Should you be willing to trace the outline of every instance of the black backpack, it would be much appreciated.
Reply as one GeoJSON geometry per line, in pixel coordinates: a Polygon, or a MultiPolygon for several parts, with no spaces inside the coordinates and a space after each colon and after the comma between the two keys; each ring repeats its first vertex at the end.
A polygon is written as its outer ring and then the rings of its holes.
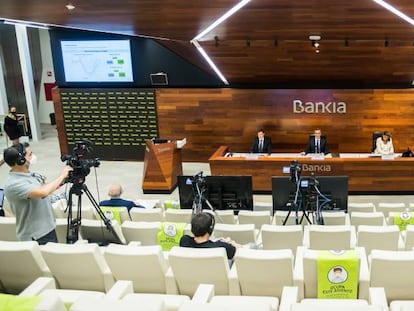
{"type": "Polygon", "coordinates": [[[411,149],[409,148],[404,152],[402,153],[402,157],[413,157],[414,155],[411,149]]]}

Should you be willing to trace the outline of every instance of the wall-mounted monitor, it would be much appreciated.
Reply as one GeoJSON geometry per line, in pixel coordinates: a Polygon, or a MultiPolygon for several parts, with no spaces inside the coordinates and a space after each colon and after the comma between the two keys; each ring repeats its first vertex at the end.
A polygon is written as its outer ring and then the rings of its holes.
{"type": "Polygon", "coordinates": [[[131,83],[134,81],[133,76],[133,68],[131,58],[131,45],[130,40],[62,40],[60,43],[65,81],[67,83],[131,83]]]}
{"type": "MultiPolygon", "coordinates": [[[[252,181],[252,176],[205,176],[205,183],[201,186],[205,189],[203,197],[209,201],[214,209],[222,210],[229,209],[234,210],[237,214],[239,210],[253,210],[252,181]]],[[[178,176],[178,184],[181,209],[192,209],[195,194],[195,190],[193,182],[194,178],[193,176],[178,176]]],[[[210,208],[205,204],[203,204],[203,208],[210,208]]]]}
{"type": "MultiPolygon", "coordinates": [[[[348,199],[348,176],[320,176],[315,178],[317,182],[317,188],[324,197],[318,195],[317,199],[321,202],[326,202],[325,196],[331,201],[324,204],[324,210],[342,210],[347,211],[348,199]]],[[[297,189],[297,184],[292,183],[289,177],[282,177],[276,176],[272,178],[272,186],[273,208],[275,210],[290,210],[290,204],[294,202],[297,189]]],[[[309,187],[313,187],[314,183],[313,180],[306,176],[302,176],[299,186],[299,190],[302,194],[298,194],[301,198],[303,193],[308,194],[309,187]]],[[[311,198],[311,200],[315,200],[317,198],[311,198]]]]}

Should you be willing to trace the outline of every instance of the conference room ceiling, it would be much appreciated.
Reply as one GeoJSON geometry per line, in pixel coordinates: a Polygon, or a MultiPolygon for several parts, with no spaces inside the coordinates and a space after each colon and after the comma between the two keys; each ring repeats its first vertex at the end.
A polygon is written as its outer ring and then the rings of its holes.
{"type": "MultiPolygon", "coordinates": [[[[356,87],[411,87],[414,76],[414,26],[381,6],[373,0],[251,0],[248,4],[198,41],[232,86],[256,86],[287,87],[308,86],[331,87],[335,86],[356,87]],[[312,44],[309,35],[320,35],[318,54],[312,44]]],[[[157,38],[160,43],[173,50],[191,62],[203,68],[209,68],[190,41],[215,20],[239,2],[235,0],[116,0],[75,0],[71,1],[55,0],[1,0],[0,19],[21,20],[58,26],[157,38]],[[64,6],[70,2],[76,7],[71,12],[64,6]]],[[[414,18],[414,6],[412,0],[389,0],[388,2],[409,17],[414,18]]]]}

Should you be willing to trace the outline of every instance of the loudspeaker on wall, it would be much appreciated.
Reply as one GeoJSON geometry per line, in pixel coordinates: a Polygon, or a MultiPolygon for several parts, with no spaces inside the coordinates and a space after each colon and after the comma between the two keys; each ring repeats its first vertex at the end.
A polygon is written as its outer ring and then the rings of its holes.
{"type": "Polygon", "coordinates": [[[166,73],[160,73],[162,72],[158,73],[150,74],[151,84],[154,85],[168,85],[168,77],[166,73]]]}

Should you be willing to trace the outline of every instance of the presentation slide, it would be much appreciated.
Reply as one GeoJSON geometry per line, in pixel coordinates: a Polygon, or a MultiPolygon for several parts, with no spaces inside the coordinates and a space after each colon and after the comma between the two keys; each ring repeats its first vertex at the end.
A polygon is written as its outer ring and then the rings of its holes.
{"type": "Polygon", "coordinates": [[[130,40],[93,40],[89,41],[61,41],[61,46],[63,61],[65,78],[66,82],[133,82],[133,78],[131,57],[130,40]]]}

